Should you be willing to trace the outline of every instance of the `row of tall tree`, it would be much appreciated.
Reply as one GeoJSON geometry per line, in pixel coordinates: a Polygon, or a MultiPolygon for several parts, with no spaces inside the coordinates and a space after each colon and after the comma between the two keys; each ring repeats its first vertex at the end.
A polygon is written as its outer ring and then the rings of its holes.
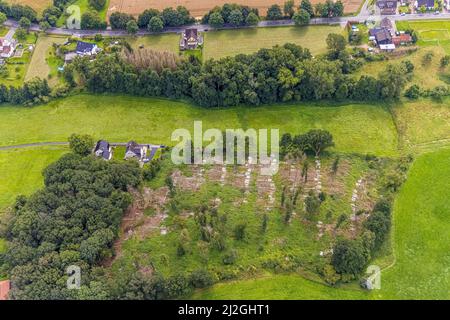
{"type": "Polygon", "coordinates": [[[97,93],[123,93],[141,96],[162,96],[172,98],[187,98],[204,107],[223,107],[239,105],[256,105],[280,102],[321,100],[325,99],[342,100],[348,99],[361,101],[399,98],[407,81],[407,74],[404,65],[389,65],[378,77],[366,76],[357,77],[350,74],[355,69],[353,65],[357,59],[352,58],[348,53],[345,46],[345,40],[342,36],[331,34],[327,40],[329,51],[326,56],[313,58],[308,50],[294,44],[287,44],[269,49],[261,49],[257,53],[207,61],[203,64],[193,58],[182,60],[175,69],[165,69],[158,71],[151,68],[140,68],[122,59],[119,55],[99,56],[96,61],[88,63],[82,59],[78,60],[71,69],[77,71],[89,91],[97,93]]]}

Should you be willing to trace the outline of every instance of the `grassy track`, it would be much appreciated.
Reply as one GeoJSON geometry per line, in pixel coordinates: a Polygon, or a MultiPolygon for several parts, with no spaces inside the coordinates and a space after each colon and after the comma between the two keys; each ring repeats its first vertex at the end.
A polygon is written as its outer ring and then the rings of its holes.
{"type": "Polygon", "coordinates": [[[393,233],[396,262],[394,266],[382,272],[381,285],[381,291],[374,291],[369,294],[359,291],[347,290],[343,288],[337,289],[310,282],[298,276],[275,276],[253,280],[247,280],[216,285],[210,289],[197,292],[193,298],[207,299],[341,299],[450,299],[450,252],[448,246],[450,242],[450,206],[448,200],[448,195],[450,175],[450,149],[444,149],[439,151],[422,155],[417,159],[412,168],[408,179],[396,201],[394,212],[394,228],[393,233]]]}
{"type": "Polygon", "coordinates": [[[278,106],[266,106],[258,108],[239,107],[226,109],[212,110],[196,107],[186,103],[164,100],[114,96],[102,96],[81,95],[33,108],[25,108],[6,106],[0,108],[0,117],[2,121],[0,127],[1,145],[14,145],[33,142],[56,141],[65,141],[71,133],[85,133],[112,141],[127,141],[131,139],[153,143],[174,144],[170,142],[171,133],[178,128],[192,129],[194,120],[203,120],[205,129],[209,127],[222,129],[231,128],[280,128],[280,134],[285,132],[300,133],[313,128],[322,128],[330,130],[335,137],[336,149],[343,152],[371,153],[381,155],[396,155],[397,139],[394,125],[389,113],[379,106],[355,105],[347,105],[336,107],[323,107],[305,104],[278,106]]]}
{"type": "Polygon", "coordinates": [[[281,45],[289,42],[298,44],[311,50],[313,54],[323,53],[326,49],[326,37],[331,33],[341,33],[344,31],[338,26],[309,26],[307,27],[277,27],[248,29],[228,30],[208,32],[205,35],[205,43],[204,54],[205,58],[215,58],[235,55],[252,53],[262,48],[270,48],[276,45],[281,45]]]}

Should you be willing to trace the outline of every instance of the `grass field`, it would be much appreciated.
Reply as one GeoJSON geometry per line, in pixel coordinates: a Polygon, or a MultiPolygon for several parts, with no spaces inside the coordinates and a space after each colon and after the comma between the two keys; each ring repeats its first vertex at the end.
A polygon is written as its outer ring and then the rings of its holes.
{"type": "MultiPolygon", "coordinates": [[[[326,49],[326,38],[329,33],[342,33],[343,29],[338,26],[310,26],[306,27],[274,27],[246,29],[211,31],[205,33],[205,42],[203,52],[204,59],[215,58],[215,59],[238,54],[248,54],[253,53],[262,48],[271,48],[276,45],[282,45],[289,42],[295,43],[311,50],[312,54],[318,54],[323,53],[326,49]]],[[[154,35],[142,37],[127,38],[127,41],[131,44],[133,48],[137,48],[141,45],[159,51],[169,51],[179,53],[179,35],[175,34],[164,34],[162,35],[154,35]]]]}
{"type": "Polygon", "coordinates": [[[40,13],[46,8],[52,5],[53,1],[51,0],[6,0],[6,2],[12,4],[16,4],[27,5],[33,8],[36,12],[40,13]]]}
{"type": "Polygon", "coordinates": [[[393,233],[396,262],[392,267],[383,271],[381,279],[381,290],[368,293],[361,291],[347,290],[343,288],[337,289],[310,282],[298,276],[275,276],[252,280],[247,280],[216,285],[213,288],[197,292],[193,298],[204,299],[266,299],[270,298],[279,299],[450,299],[450,252],[447,247],[450,242],[450,235],[448,231],[450,227],[450,206],[448,202],[448,182],[450,178],[450,149],[444,149],[439,151],[425,154],[419,157],[413,165],[408,179],[396,200],[394,211],[394,228],[393,233]]]}
{"type": "Polygon", "coordinates": [[[129,37],[125,39],[134,49],[138,49],[142,44],[146,48],[152,49],[158,51],[168,51],[176,53],[180,52],[179,51],[179,45],[180,35],[176,34],[166,34],[162,35],[155,35],[139,37],[129,37]]]}
{"type": "Polygon", "coordinates": [[[437,102],[428,100],[421,100],[400,104],[393,108],[393,112],[396,120],[398,130],[401,131],[399,135],[402,139],[402,144],[406,147],[419,147],[422,145],[432,144],[434,142],[438,142],[450,144],[450,99],[446,99],[441,102],[437,102]]]}
{"type": "MultiPolygon", "coordinates": [[[[398,58],[390,58],[389,63],[397,64],[407,60],[411,61],[414,65],[414,69],[413,78],[408,82],[407,87],[413,84],[417,84],[422,88],[431,89],[439,85],[444,85],[450,83],[450,79],[447,78],[450,73],[450,68],[444,69],[440,68],[440,59],[446,54],[445,50],[441,47],[433,45],[434,46],[422,47],[417,51],[409,55],[398,58]],[[424,64],[424,56],[429,52],[433,53],[432,62],[424,64]]],[[[378,62],[366,63],[358,73],[361,74],[366,74],[376,76],[386,67],[386,61],[382,61],[378,62]]]]}
{"type": "Polygon", "coordinates": [[[43,148],[35,148],[8,150],[0,150],[0,212],[7,206],[12,204],[15,198],[20,194],[29,195],[42,185],[43,181],[41,173],[45,167],[60,157],[68,149],[60,147],[47,147],[43,148]]]}
{"type": "Polygon", "coordinates": [[[98,138],[104,138],[111,141],[122,142],[136,139],[143,142],[169,144],[172,131],[178,128],[193,128],[193,120],[203,120],[205,128],[210,127],[222,129],[231,128],[280,128],[280,135],[285,132],[298,133],[314,128],[328,129],[333,133],[338,151],[346,152],[371,153],[381,155],[396,155],[397,139],[394,125],[389,113],[379,106],[361,105],[346,105],[335,107],[324,107],[308,104],[269,106],[254,108],[241,107],[213,110],[196,107],[186,103],[164,100],[114,96],[102,96],[81,95],[33,108],[24,108],[3,106],[0,110],[0,117],[3,121],[0,127],[1,145],[13,145],[33,142],[52,141],[65,141],[71,133],[86,133],[98,138]],[[138,118],[140,125],[135,125],[138,118]]]}
{"type": "Polygon", "coordinates": [[[53,60],[54,62],[55,57],[51,55],[53,49],[52,45],[55,43],[60,44],[64,43],[67,39],[66,37],[44,36],[40,36],[37,42],[36,47],[27,72],[25,79],[27,81],[37,77],[44,79],[47,79],[49,74],[52,74],[52,78],[49,84],[54,84],[56,76],[53,60]]]}
{"type": "Polygon", "coordinates": [[[306,27],[273,27],[248,29],[213,31],[205,33],[205,37],[204,54],[205,58],[216,58],[241,54],[253,53],[262,48],[270,48],[276,45],[281,45],[289,42],[298,44],[311,50],[313,54],[323,53],[326,49],[326,37],[331,33],[342,33],[343,29],[338,26],[310,26],[306,27]]]}
{"type": "Polygon", "coordinates": [[[402,30],[412,29],[416,30],[419,36],[418,44],[424,46],[430,46],[437,45],[443,47],[446,53],[450,53],[450,21],[446,20],[432,20],[428,21],[397,21],[397,29],[402,30]]]}

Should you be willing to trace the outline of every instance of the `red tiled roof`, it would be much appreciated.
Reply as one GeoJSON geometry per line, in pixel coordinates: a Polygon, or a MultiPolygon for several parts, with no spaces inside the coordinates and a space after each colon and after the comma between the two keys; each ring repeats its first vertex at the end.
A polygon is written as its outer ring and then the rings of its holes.
{"type": "Polygon", "coordinates": [[[401,34],[398,36],[396,36],[392,38],[394,44],[398,45],[402,43],[407,43],[412,42],[412,38],[411,35],[407,34],[401,34]]]}
{"type": "Polygon", "coordinates": [[[8,280],[4,280],[6,281],[0,281],[0,300],[7,300],[9,291],[10,291],[10,281],[8,280]]]}

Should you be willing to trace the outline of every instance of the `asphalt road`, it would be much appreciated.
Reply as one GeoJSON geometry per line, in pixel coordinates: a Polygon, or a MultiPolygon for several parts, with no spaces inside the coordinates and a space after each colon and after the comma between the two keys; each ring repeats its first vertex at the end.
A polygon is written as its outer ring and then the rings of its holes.
{"type": "MultiPolygon", "coordinates": [[[[354,21],[363,22],[369,19],[380,19],[380,16],[370,14],[368,7],[369,0],[366,0],[362,7],[360,12],[358,15],[354,16],[331,18],[317,18],[311,19],[310,25],[325,24],[345,24],[349,21],[354,21]]],[[[69,36],[73,35],[78,37],[89,36],[100,34],[106,37],[119,37],[130,36],[126,31],[122,30],[72,30],[64,28],[51,28],[46,31],[48,34],[59,35],[65,35],[69,36]]],[[[450,19],[450,13],[441,13],[437,15],[430,13],[424,14],[408,14],[404,16],[398,15],[394,15],[382,16],[387,17],[394,21],[417,20],[437,20],[450,19]]],[[[296,25],[292,20],[278,20],[274,21],[261,21],[256,27],[267,27],[290,26],[296,25]]],[[[162,33],[182,33],[187,26],[182,27],[172,28],[166,28],[162,33]]],[[[195,27],[201,32],[206,32],[215,29],[209,25],[201,24],[196,24],[195,27]]],[[[16,28],[18,27],[18,22],[10,19],[5,22],[5,26],[16,28]]],[[[155,34],[146,30],[141,30],[136,34],[139,36],[155,34]]],[[[42,31],[38,24],[33,24],[30,29],[32,31],[42,31]]],[[[235,27],[225,26],[220,29],[235,29],[235,27]]],[[[238,27],[241,28],[252,28],[250,27],[238,27]]]]}

